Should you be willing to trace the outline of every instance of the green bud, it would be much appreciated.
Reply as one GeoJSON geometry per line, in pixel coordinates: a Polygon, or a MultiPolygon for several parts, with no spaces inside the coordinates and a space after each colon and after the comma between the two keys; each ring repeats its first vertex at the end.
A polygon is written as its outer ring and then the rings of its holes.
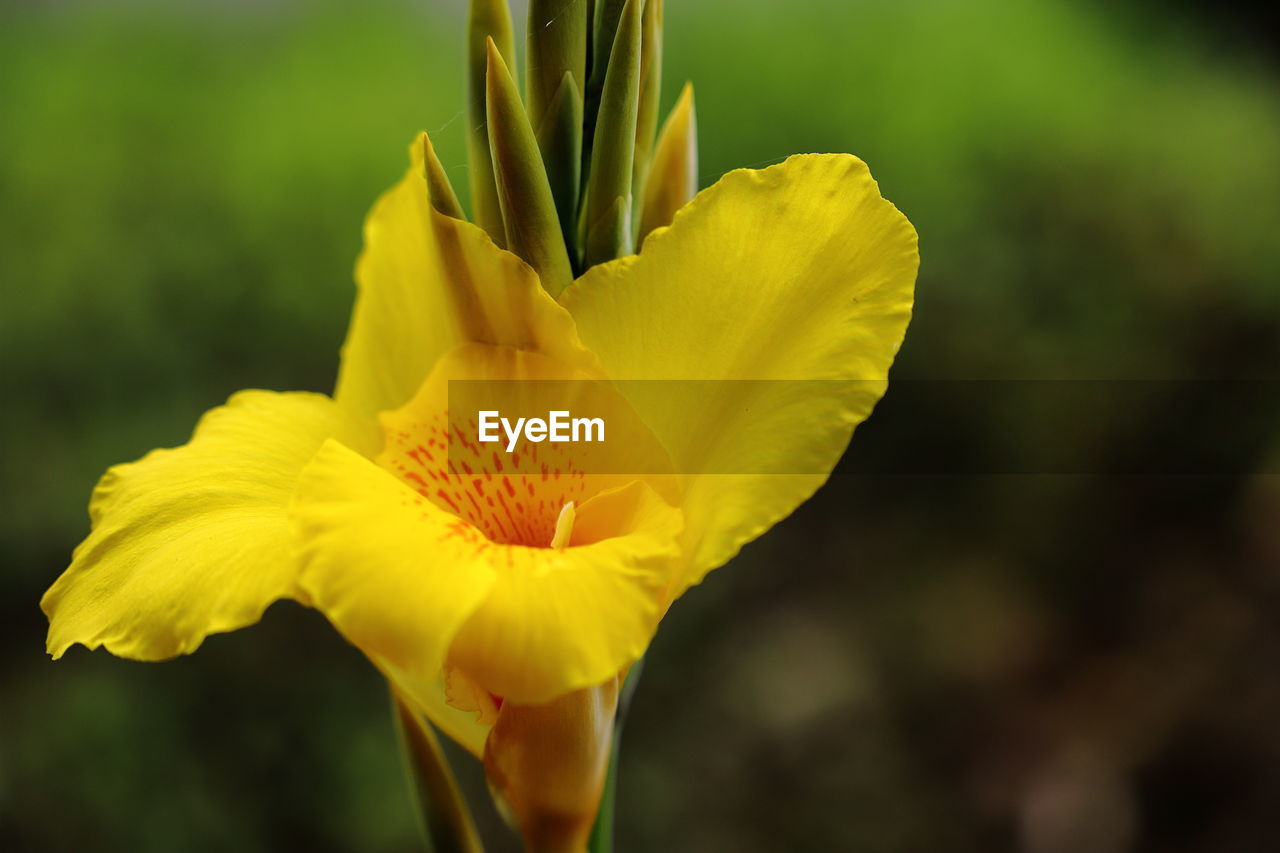
{"type": "Polygon", "coordinates": [[[493,42],[488,42],[487,102],[488,130],[498,197],[505,229],[507,247],[531,265],[540,276],[543,287],[555,298],[574,278],[554,199],[536,139],[511,74],[493,42]]]}
{"type": "Polygon", "coordinates": [[[693,87],[689,83],[684,89],[678,102],[662,129],[645,185],[639,234],[639,244],[652,230],[670,225],[677,211],[694,198],[698,188],[697,126],[693,87]]]}
{"type": "MultiPolygon", "coordinates": [[[[575,234],[581,183],[583,129],[583,106],[580,90],[572,74],[566,71],[560,86],[551,102],[537,137],[565,240],[570,241],[575,234]]],[[[577,251],[570,251],[571,260],[577,260],[577,251]]]]}
{"type": "Polygon", "coordinates": [[[653,151],[658,122],[661,93],[662,69],[664,0],[647,0],[644,11],[640,79],[640,89],[633,173],[634,201],[633,216],[638,238],[641,219],[643,193],[653,151]]]}
{"type": "Polygon", "coordinates": [[[600,70],[600,80],[603,81],[603,76],[622,16],[626,0],[595,0],[593,13],[593,61],[600,70]]]}
{"type": "Polygon", "coordinates": [[[572,74],[580,99],[586,83],[587,43],[588,35],[587,0],[530,0],[528,13],[526,82],[528,115],[535,130],[540,130],[566,75],[572,74]]]}
{"type": "Polygon", "coordinates": [[[424,133],[422,136],[424,149],[424,175],[427,185],[430,202],[437,211],[446,216],[456,219],[465,220],[465,216],[450,181],[437,155],[428,135],[424,133]]]}
{"type": "MultiPolygon", "coordinates": [[[[632,253],[633,241],[631,224],[632,188],[639,94],[642,39],[642,20],[643,0],[626,0],[609,60],[609,65],[601,95],[599,114],[594,136],[582,227],[587,238],[584,262],[587,267],[632,253]],[[620,199],[623,205],[621,231],[615,231],[615,223],[605,219],[617,215],[614,209],[620,199]]],[[[597,13],[606,2],[598,0],[597,13]]]]}
{"type": "Polygon", "coordinates": [[[585,138],[590,142],[593,138],[602,94],[609,65],[611,52],[626,0],[592,0],[589,11],[592,28],[589,51],[589,72],[586,90],[584,94],[585,138]]]}
{"type": "Polygon", "coordinates": [[[616,197],[613,204],[607,207],[592,226],[586,229],[584,237],[584,254],[586,268],[632,253],[629,248],[632,244],[631,223],[631,205],[628,200],[622,197],[616,197]],[[620,251],[619,246],[628,247],[625,251],[620,251]]]}
{"type": "Polygon", "coordinates": [[[507,0],[470,0],[468,52],[469,60],[469,97],[468,101],[469,129],[468,145],[473,218],[500,246],[505,245],[505,231],[495,183],[486,122],[487,73],[489,64],[487,43],[491,38],[501,56],[515,57],[513,30],[507,0]]]}

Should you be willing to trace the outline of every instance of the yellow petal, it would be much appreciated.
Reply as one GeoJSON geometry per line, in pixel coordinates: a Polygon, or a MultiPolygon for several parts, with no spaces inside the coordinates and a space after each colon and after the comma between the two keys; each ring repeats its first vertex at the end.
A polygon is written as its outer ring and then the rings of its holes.
{"type": "Polygon", "coordinates": [[[371,661],[409,702],[443,732],[478,758],[482,757],[485,742],[496,716],[493,698],[476,687],[474,702],[458,702],[458,691],[471,685],[458,685],[459,678],[448,666],[441,672],[429,677],[402,669],[384,657],[368,654],[371,661]]]}
{"type": "Polygon", "coordinates": [[[399,407],[411,398],[443,352],[468,341],[505,345],[545,352],[571,363],[589,363],[590,357],[580,346],[570,318],[540,286],[536,272],[514,255],[499,249],[479,227],[438,213],[430,203],[425,172],[425,134],[410,147],[412,164],[404,179],[378,201],[365,224],[365,246],[357,264],[358,299],[343,353],[335,397],[343,404],[367,416],[399,407]]]}
{"type": "Polygon", "coordinates": [[[328,442],[302,473],[291,513],[303,589],[345,637],[365,653],[409,699],[452,737],[478,753],[484,732],[473,727],[462,712],[445,712],[442,668],[448,646],[459,627],[484,598],[497,577],[483,553],[492,546],[475,531],[443,511],[378,466],[334,442],[328,442]]]}
{"type": "Polygon", "coordinates": [[[300,470],[330,435],[370,453],[380,439],[373,424],[356,422],[328,398],[316,394],[248,391],[233,396],[227,405],[205,414],[188,445],[175,449],[154,451],[138,462],[111,468],[96,487],[90,506],[92,532],[76,551],[71,566],[46,593],[40,605],[50,620],[48,651],[57,659],[75,642],[135,659],[156,660],[194,651],[207,635],[254,624],[268,605],[281,597],[298,597],[295,565],[291,553],[286,509],[300,470]]]}
{"type": "Polygon", "coordinates": [[[483,603],[460,630],[450,650],[450,660],[489,691],[510,701],[528,704],[546,702],[572,690],[599,683],[642,656],[661,616],[661,599],[677,557],[674,545],[679,529],[679,513],[664,503],[646,484],[634,482],[628,486],[592,497],[577,508],[571,547],[564,549],[506,546],[493,562],[499,578],[483,603]]]}
{"type": "Polygon", "coordinates": [[[653,232],[640,255],[592,269],[560,298],[577,322],[580,335],[612,379],[790,380],[707,384],[692,394],[675,387],[636,395],[621,385],[642,418],[665,443],[679,472],[687,474],[685,506],[687,546],[693,561],[684,585],[694,583],[812,495],[838,460],[855,428],[877,402],[910,317],[918,258],[916,233],[904,216],[881,196],[864,163],[848,155],[807,155],[765,170],[732,172],[680,212],[671,227],[653,232]]]}

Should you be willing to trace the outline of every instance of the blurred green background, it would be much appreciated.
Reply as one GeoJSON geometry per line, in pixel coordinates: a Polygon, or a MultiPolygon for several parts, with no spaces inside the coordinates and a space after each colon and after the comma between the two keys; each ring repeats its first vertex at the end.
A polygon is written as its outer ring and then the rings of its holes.
{"type": "MultiPolygon", "coordinates": [[[[667,103],[687,78],[697,85],[704,185],[731,168],[775,163],[794,151],[854,151],[923,238],[917,312],[894,377],[946,381],[950,403],[922,412],[891,394],[854,443],[869,458],[904,462],[840,476],[797,514],[679,603],[657,636],[625,736],[619,850],[774,851],[1265,851],[1280,840],[1280,477],[1273,385],[1280,373],[1280,84],[1273,16],[1220,4],[1041,1],[668,0],[667,103]],[[1109,381],[1084,431],[1054,395],[1076,379],[1109,381]],[[985,471],[984,459],[1066,447],[1071,466],[985,471]],[[1218,460],[1193,476],[1161,476],[1190,458],[1218,460]],[[1259,380],[1224,398],[1216,383],[1171,380],[1259,380]],[[1161,380],[1132,397],[1123,380],[1161,380]]],[[[241,387],[329,390],[354,290],[350,278],[365,210],[402,172],[412,133],[427,128],[458,186],[465,185],[461,2],[22,2],[0,1],[0,502],[0,849],[8,851],[411,851],[418,842],[380,679],[313,611],[281,603],[256,628],[210,639],[197,655],[160,666],[75,650],[55,666],[45,656],[38,600],[86,529],[89,488],[108,465],[185,441],[198,415],[241,387]]],[[[494,850],[513,849],[488,810],[481,815],[494,850]]]]}

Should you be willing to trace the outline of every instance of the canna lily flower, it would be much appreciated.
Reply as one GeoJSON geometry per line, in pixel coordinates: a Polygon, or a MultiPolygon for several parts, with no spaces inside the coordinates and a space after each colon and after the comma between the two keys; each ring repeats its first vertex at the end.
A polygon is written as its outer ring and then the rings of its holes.
{"type": "MultiPolygon", "coordinates": [[[[864,163],[849,155],[802,155],[767,169],[734,171],[694,198],[693,92],[688,88],[654,145],[636,145],[656,98],[655,48],[662,3],[631,1],[594,7],[616,9],[612,55],[591,98],[593,74],[569,52],[564,75],[531,75],[524,107],[502,57],[511,55],[503,4],[473,3],[473,105],[488,117],[487,137],[470,148],[493,179],[473,188],[479,225],[466,221],[425,133],[411,144],[409,172],[372,208],[356,273],[358,293],[333,395],[243,391],[203,417],[188,444],[109,469],[90,498],[91,532],[40,603],[49,620],[48,651],[56,659],[76,643],[148,662],[194,652],[209,635],[255,624],[270,604],[286,597],[317,609],[384,674],[403,704],[480,758],[532,850],[581,850],[593,822],[608,763],[621,680],[644,652],[672,603],[819,489],[881,394],[910,316],[918,260],[915,229],[879,192],[864,163]],[[540,445],[540,473],[524,473],[450,424],[450,383],[461,381],[610,381],[653,439],[667,474],[582,471],[568,453],[540,445]],[[699,380],[720,391],[672,400],[659,393],[627,396],[630,380],[699,380]],[[581,128],[594,100],[596,128],[589,157],[581,128]],[[579,133],[557,133],[563,116],[575,117],[579,133]],[[588,178],[571,174],[585,160],[588,178]]],[[[579,33],[545,35],[578,44],[592,27],[583,15],[579,33]]],[[[571,2],[532,4],[531,22],[550,7],[586,7],[571,2]]],[[[550,46],[529,50],[544,69],[550,46]]]]}

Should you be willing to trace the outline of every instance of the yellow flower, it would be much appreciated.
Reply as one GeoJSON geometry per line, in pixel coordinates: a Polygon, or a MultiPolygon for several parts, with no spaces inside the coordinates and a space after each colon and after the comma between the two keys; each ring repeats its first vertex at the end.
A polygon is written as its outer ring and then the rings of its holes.
{"type": "MultiPolygon", "coordinates": [[[[272,601],[288,597],[317,607],[446,733],[480,756],[497,703],[539,704],[610,680],[644,653],[667,603],[792,511],[822,483],[829,471],[878,397],[908,321],[918,260],[914,229],[880,194],[862,162],[848,155],[800,156],[767,170],[733,172],[688,205],[635,256],[594,267],[553,301],[526,263],[496,247],[479,228],[433,210],[424,177],[423,139],[405,178],[379,201],[366,224],[366,246],[356,270],[360,288],[334,398],[304,393],[241,392],[203,418],[189,444],[108,470],[91,500],[92,531],[41,603],[50,620],[48,650],[57,659],[75,642],[144,661],[193,652],[207,635],[253,624],[272,601]],[[448,439],[438,430],[449,379],[534,379],[599,374],[618,379],[875,380],[870,383],[747,383],[753,397],[706,398],[703,411],[665,411],[661,399],[638,401],[644,417],[674,459],[736,459],[738,468],[785,473],[683,475],[672,504],[642,481],[579,492],[560,480],[513,474],[538,494],[514,510],[515,494],[469,501],[463,476],[434,487],[413,474],[415,448],[448,439]],[[577,504],[569,547],[551,548],[561,510],[571,500],[577,504]]],[[[477,472],[500,474],[482,457],[477,472]]]]}
{"type": "MultiPolygon", "coordinates": [[[[434,156],[424,135],[413,144],[409,174],[379,200],[368,219],[357,274],[359,291],[334,395],[245,391],[203,417],[189,444],[110,469],[90,499],[91,532],[41,602],[50,622],[48,650],[56,659],[75,643],[146,661],[193,652],[208,635],[253,624],[276,599],[290,598],[320,609],[418,711],[479,757],[529,837],[552,838],[545,849],[575,849],[589,830],[605,769],[619,677],[642,656],[670,603],[807,499],[821,485],[885,388],[887,373],[909,322],[918,259],[914,229],[879,192],[864,163],[848,155],[802,155],[765,170],[732,172],[673,215],[670,193],[646,203],[642,252],[594,266],[554,296],[526,262],[497,246],[484,230],[433,208],[434,156]],[[674,397],[617,387],[670,465],[663,475],[587,472],[545,444],[545,474],[520,474],[449,428],[450,380],[716,380],[709,393],[674,397]]],[[[661,142],[652,165],[669,186],[692,180],[661,142]]]]}

